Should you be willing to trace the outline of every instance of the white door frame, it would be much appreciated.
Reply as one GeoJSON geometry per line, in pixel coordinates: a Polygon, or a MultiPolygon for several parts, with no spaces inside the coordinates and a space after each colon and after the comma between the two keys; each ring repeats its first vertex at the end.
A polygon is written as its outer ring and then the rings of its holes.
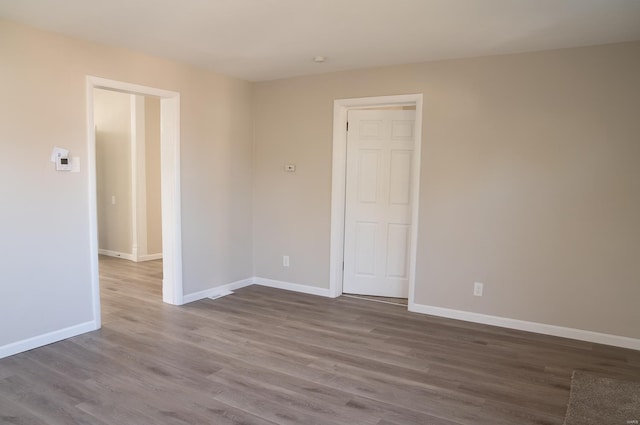
{"type": "Polygon", "coordinates": [[[341,295],[343,290],[344,235],[345,224],[347,147],[347,136],[346,132],[348,109],[392,106],[415,106],[416,110],[415,133],[416,138],[411,181],[412,187],[412,225],[410,251],[408,302],[410,306],[414,301],[416,260],[419,208],[419,192],[422,132],[423,94],[409,94],[405,95],[385,96],[348,99],[339,99],[334,101],[333,154],[332,173],[331,216],[330,260],[329,292],[331,297],[337,297],[341,295]]]}
{"type": "Polygon", "coordinates": [[[141,261],[143,256],[147,256],[146,201],[146,158],[145,149],[146,145],[145,136],[145,96],[130,94],[131,140],[131,205],[131,224],[132,229],[131,234],[132,240],[131,249],[133,261],[137,262],[141,261]]]}
{"type": "Polygon", "coordinates": [[[87,114],[88,166],[89,190],[89,214],[90,260],[94,319],[98,329],[101,324],[98,255],[96,168],[96,150],[93,89],[97,88],[117,91],[132,94],[155,96],[161,98],[161,198],[163,245],[163,301],[170,304],[183,305],[181,222],[180,179],[180,93],[91,76],[86,77],[87,114]]]}

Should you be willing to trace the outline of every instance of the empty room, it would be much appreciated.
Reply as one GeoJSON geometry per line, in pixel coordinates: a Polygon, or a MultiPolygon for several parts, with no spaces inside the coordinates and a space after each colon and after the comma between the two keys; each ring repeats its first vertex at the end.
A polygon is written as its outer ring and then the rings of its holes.
{"type": "Polygon", "coordinates": [[[235,0],[111,0],[0,0],[0,424],[105,424],[550,425],[640,424],[640,0],[235,0]]]}

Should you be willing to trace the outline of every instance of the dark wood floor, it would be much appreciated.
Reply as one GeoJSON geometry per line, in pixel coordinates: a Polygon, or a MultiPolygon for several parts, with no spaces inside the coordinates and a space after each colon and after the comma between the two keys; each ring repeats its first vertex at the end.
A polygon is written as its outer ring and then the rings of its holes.
{"type": "Polygon", "coordinates": [[[454,424],[493,425],[562,424],[569,395],[571,372],[576,369],[609,375],[640,377],[640,352],[408,313],[404,307],[350,298],[329,299],[254,286],[217,300],[202,300],[179,308],[161,303],[161,262],[134,263],[105,257],[101,261],[103,328],[65,341],[0,360],[0,424],[105,424],[128,425],[167,424],[344,424],[398,425],[407,424],[450,425],[454,424]]]}

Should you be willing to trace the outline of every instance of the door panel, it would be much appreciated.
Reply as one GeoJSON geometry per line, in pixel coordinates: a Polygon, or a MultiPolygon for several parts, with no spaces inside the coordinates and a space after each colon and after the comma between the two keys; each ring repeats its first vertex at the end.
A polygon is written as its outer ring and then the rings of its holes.
{"type": "Polygon", "coordinates": [[[414,113],[414,117],[410,120],[392,120],[391,140],[414,141],[414,132],[415,116],[415,112],[411,111],[414,113]]]}
{"type": "Polygon", "coordinates": [[[410,199],[411,187],[410,187],[412,167],[412,151],[402,150],[393,150],[391,153],[389,179],[389,203],[392,205],[410,205],[410,199]]]}
{"type": "Polygon", "coordinates": [[[364,222],[356,222],[355,249],[355,274],[359,276],[375,276],[375,266],[376,238],[378,223],[364,222]]]}
{"type": "Polygon", "coordinates": [[[349,112],[349,131],[347,137],[347,164],[343,292],[350,293],[406,298],[408,294],[408,274],[411,225],[411,184],[414,143],[415,111],[391,110],[359,110],[349,112]]]}
{"type": "Polygon", "coordinates": [[[359,122],[359,136],[361,140],[380,140],[384,138],[384,122],[381,120],[363,120],[359,122]]]}
{"type": "Polygon", "coordinates": [[[387,273],[385,277],[407,279],[408,277],[408,254],[409,244],[410,226],[402,224],[388,224],[388,230],[387,253],[387,273]]]}
{"type": "Polygon", "coordinates": [[[380,165],[380,150],[373,150],[363,149],[358,152],[359,159],[358,162],[358,180],[357,185],[358,189],[357,193],[359,201],[362,203],[376,203],[378,196],[378,177],[380,165]]]}

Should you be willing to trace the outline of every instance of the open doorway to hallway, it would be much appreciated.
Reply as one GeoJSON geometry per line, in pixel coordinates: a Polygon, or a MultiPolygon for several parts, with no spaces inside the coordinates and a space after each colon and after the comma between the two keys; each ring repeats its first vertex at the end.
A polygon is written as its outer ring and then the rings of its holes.
{"type": "MultiPolygon", "coordinates": [[[[96,195],[98,230],[99,274],[102,301],[117,293],[132,291],[135,284],[144,283],[153,287],[147,288],[150,294],[157,295],[158,301],[162,296],[162,237],[160,135],[160,99],[152,96],[144,96],[105,89],[93,88],[93,106],[96,155],[96,195]],[[154,273],[154,279],[150,278],[149,273],[154,273]]],[[[105,320],[109,320],[109,313],[107,309],[103,315],[105,320]]]]}
{"type": "Polygon", "coordinates": [[[137,262],[162,259],[161,175],[160,170],[160,100],[154,97],[137,95],[96,88],[94,92],[94,115],[96,150],[96,186],[99,254],[137,262]]]}
{"type": "MultiPolygon", "coordinates": [[[[99,225],[99,204],[118,205],[118,196],[101,186],[99,195],[98,191],[99,169],[105,164],[97,164],[101,159],[98,140],[103,136],[100,132],[105,127],[96,123],[99,112],[94,111],[97,105],[94,100],[98,89],[105,89],[109,95],[114,93],[123,94],[129,98],[130,112],[138,110],[138,116],[142,116],[141,110],[146,106],[157,109],[158,105],[148,106],[145,102],[146,97],[159,99],[159,131],[155,125],[153,131],[160,133],[159,149],[154,153],[160,157],[160,173],[161,247],[162,262],[148,257],[149,237],[143,233],[147,230],[146,224],[140,227],[137,220],[131,219],[125,229],[130,232],[131,260],[145,260],[158,261],[162,272],[162,302],[178,305],[183,305],[180,182],[180,93],[96,77],[87,76],[87,121],[89,185],[89,215],[90,253],[94,318],[98,329],[101,325],[101,310],[99,260],[100,249],[107,249],[99,245],[99,229],[106,224],[99,225]],[[143,242],[142,250],[139,241],[143,242]]],[[[138,215],[147,208],[146,186],[144,189],[145,197],[137,196],[141,189],[132,181],[129,185],[129,196],[124,192],[124,200],[130,199],[129,209],[133,217],[138,215]],[[143,209],[138,203],[145,203],[143,209]]],[[[142,144],[130,144],[128,149],[133,158],[129,160],[129,174],[135,177],[146,174],[149,169],[138,164],[142,144]]],[[[145,126],[130,118],[129,124],[133,134],[139,137],[145,126]]],[[[120,251],[107,252],[102,250],[102,254],[112,254],[120,251]]],[[[111,162],[118,162],[117,157],[111,162]]],[[[145,220],[149,220],[145,212],[145,220]]],[[[102,240],[106,237],[102,232],[102,240]]]]}

